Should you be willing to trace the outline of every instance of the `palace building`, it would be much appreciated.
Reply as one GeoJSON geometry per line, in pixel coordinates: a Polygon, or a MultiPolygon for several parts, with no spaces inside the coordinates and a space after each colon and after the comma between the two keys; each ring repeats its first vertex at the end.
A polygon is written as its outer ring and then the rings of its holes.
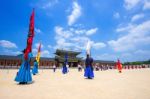
{"type": "Polygon", "coordinates": [[[63,64],[65,59],[65,55],[67,54],[68,58],[68,65],[71,67],[75,67],[79,64],[78,63],[82,61],[82,58],[77,56],[82,52],[69,51],[65,50],[61,50],[57,49],[55,55],[55,59],[57,66],[59,66],[63,64]]]}
{"type": "MultiPolygon", "coordinates": [[[[57,49],[55,53],[54,52],[55,56],[54,58],[42,57],[40,59],[39,68],[43,68],[45,69],[52,68],[52,67],[55,63],[57,67],[61,67],[63,65],[65,58],[66,53],[68,57],[68,61],[69,67],[77,67],[78,64],[82,64],[80,65],[84,66],[85,60],[81,57],[79,57],[79,54],[82,52],[71,51],[67,50],[63,50],[57,49]]],[[[6,55],[0,55],[0,68],[19,68],[22,62],[22,59],[23,55],[14,56],[6,55]]],[[[106,66],[110,67],[109,66],[113,67],[117,64],[115,63],[117,62],[111,61],[95,60],[94,61],[93,65],[96,66],[94,65],[101,66],[106,66]]],[[[31,66],[32,68],[35,58],[34,56],[31,60],[31,66]]]]}

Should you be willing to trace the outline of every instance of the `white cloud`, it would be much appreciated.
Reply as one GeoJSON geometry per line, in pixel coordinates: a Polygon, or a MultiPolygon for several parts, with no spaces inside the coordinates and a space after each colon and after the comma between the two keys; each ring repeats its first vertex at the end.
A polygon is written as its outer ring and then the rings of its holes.
{"type": "Polygon", "coordinates": [[[92,45],[94,49],[97,49],[95,50],[100,49],[106,47],[106,44],[100,42],[96,42],[98,43],[95,43],[92,45]]]}
{"type": "Polygon", "coordinates": [[[32,51],[33,56],[35,57],[37,55],[38,51],[38,49],[37,48],[33,48],[32,51]]]}
{"type": "Polygon", "coordinates": [[[96,33],[98,29],[99,28],[95,28],[88,30],[86,33],[86,35],[91,35],[96,33]]]}
{"type": "Polygon", "coordinates": [[[133,8],[138,5],[141,0],[124,0],[124,4],[125,2],[124,7],[128,10],[129,10],[133,8]]]}
{"type": "MultiPolygon", "coordinates": [[[[41,55],[40,53],[41,57],[50,57],[50,52],[47,50],[43,49],[42,51],[41,49],[41,55]]],[[[33,48],[32,51],[34,58],[37,54],[38,50],[37,48],[33,48]]]]}
{"type": "Polygon", "coordinates": [[[10,49],[4,49],[6,50],[2,50],[0,53],[2,55],[13,55],[15,56],[21,54],[23,53],[20,51],[18,51],[10,49]]]}
{"type": "Polygon", "coordinates": [[[12,42],[5,40],[0,40],[0,46],[6,48],[17,48],[16,44],[12,42]]]}
{"type": "Polygon", "coordinates": [[[150,43],[150,20],[148,21],[146,21],[141,24],[137,25],[136,25],[127,31],[128,33],[125,35],[121,37],[116,40],[112,40],[107,43],[114,49],[114,50],[118,52],[118,51],[121,52],[125,51],[134,50],[139,46],[149,45],[150,43]]]}
{"type": "Polygon", "coordinates": [[[37,48],[33,48],[32,51],[33,54],[36,55],[38,51],[38,49],[37,48]]]}
{"type": "Polygon", "coordinates": [[[86,33],[87,30],[83,29],[79,30],[75,30],[71,32],[75,32],[77,34],[82,34],[86,33]]]}
{"type": "Polygon", "coordinates": [[[39,34],[43,33],[42,32],[39,28],[35,28],[35,32],[39,34]]]}
{"type": "Polygon", "coordinates": [[[119,52],[115,53],[104,53],[99,55],[95,55],[94,57],[97,61],[98,59],[101,60],[110,60],[117,61],[118,57],[119,58],[121,62],[125,62],[138,61],[136,60],[141,61],[142,61],[150,59],[150,51],[146,50],[138,50],[134,52],[130,52],[118,53],[119,52]]]}
{"type": "Polygon", "coordinates": [[[73,28],[72,27],[68,29],[65,29],[59,26],[56,26],[55,29],[56,36],[55,37],[56,42],[56,46],[54,46],[54,49],[60,48],[59,49],[75,50],[82,51],[80,50],[85,50],[86,46],[86,43],[89,41],[93,42],[94,47],[92,48],[97,49],[104,47],[105,46],[101,43],[100,42],[96,43],[93,41],[89,39],[91,38],[87,37],[87,36],[91,35],[97,32],[98,28],[85,29],[73,28]]]}
{"type": "Polygon", "coordinates": [[[57,40],[57,48],[65,48],[63,49],[70,47],[74,45],[73,43],[68,42],[67,43],[65,39],[61,38],[62,39],[57,40]]]}
{"type": "Polygon", "coordinates": [[[96,50],[106,47],[106,44],[105,44],[101,42],[95,42],[91,40],[87,40],[89,41],[87,43],[86,41],[86,47],[87,45],[87,44],[89,42],[91,47],[95,49],[96,50]]]}
{"type": "Polygon", "coordinates": [[[59,1],[57,0],[49,0],[43,3],[44,2],[41,3],[40,1],[39,7],[45,9],[50,8],[57,4],[59,1]]]}
{"type": "Polygon", "coordinates": [[[15,55],[15,56],[23,53],[20,51],[10,51],[9,50],[8,55],[15,55]]]}
{"type": "Polygon", "coordinates": [[[144,3],[143,9],[146,10],[150,9],[150,1],[148,1],[146,0],[144,3]]]}
{"type": "Polygon", "coordinates": [[[124,0],[124,7],[128,10],[130,10],[139,6],[143,8],[143,10],[147,10],[150,9],[150,0],[124,0]]]}
{"type": "Polygon", "coordinates": [[[58,26],[56,26],[55,29],[55,31],[58,37],[68,38],[72,36],[73,34],[69,31],[65,31],[62,27],[58,26]]]}
{"type": "Polygon", "coordinates": [[[62,49],[69,49],[67,48],[73,45],[73,44],[67,41],[73,36],[73,34],[71,30],[63,30],[65,29],[59,26],[56,26],[54,32],[55,30],[56,35],[55,38],[56,42],[56,46],[54,46],[54,49],[60,48],[60,49],[64,48],[62,49]]]}
{"type": "Polygon", "coordinates": [[[85,50],[86,48],[87,42],[92,40],[89,40],[91,39],[85,36],[78,36],[74,37],[70,40],[73,41],[76,48],[80,50],[85,50]]]}
{"type": "Polygon", "coordinates": [[[70,39],[76,42],[78,41],[83,42],[88,42],[90,39],[88,37],[84,36],[77,36],[70,39]]]}
{"type": "Polygon", "coordinates": [[[133,28],[135,26],[133,24],[129,24],[125,27],[118,27],[116,30],[116,32],[124,32],[125,30],[125,32],[133,28]]]}
{"type": "Polygon", "coordinates": [[[22,52],[20,51],[15,51],[14,54],[17,55],[22,54],[22,52]]]}
{"type": "Polygon", "coordinates": [[[120,14],[117,12],[115,13],[114,13],[113,17],[117,19],[120,18],[120,14]]]}
{"type": "Polygon", "coordinates": [[[50,52],[47,50],[42,50],[41,53],[41,57],[50,57],[50,52]]]}
{"type": "Polygon", "coordinates": [[[89,40],[91,39],[85,36],[77,36],[71,39],[74,43],[72,43],[72,47],[73,45],[76,49],[81,50],[85,50],[87,45],[88,40],[91,44],[91,47],[97,50],[102,48],[106,47],[106,44],[105,44],[101,42],[95,42],[91,40],[89,40]]]}
{"type": "Polygon", "coordinates": [[[103,54],[92,56],[97,60],[107,60],[111,61],[112,59],[112,61],[117,60],[117,59],[119,56],[115,54],[103,53],[103,54]]]}
{"type": "Polygon", "coordinates": [[[134,56],[133,54],[131,60],[135,59],[134,60],[134,61],[138,61],[136,60],[141,61],[149,60],[150,58],[150,51],[148,50],[137,50],[134,54],[133,52],[134,56]],[[136,57],[135,58],[135,56],[136,56],[136,57]]]}
{"type": "Polygon", "coordinates": [[[140,61],[144,61],[150,59],[150,51],[148,50],[143,50],[139,49],[137,50],[132,52],[124,53],[121,54],[121,58],[125,60],[122,60],[127,62],[128,61],[138,61],[136,60],[140,61]]]}
{"type": "Polygon", "coordinates": [[[136,51],[135,50],[134,54],[138,54],[141,55],[139,54],[146,55],[150,56],[150,51],[148,50],[142,50],[140,49],[136,51]]]}
{"type": "Polygon", "coordinates": [[[138,20],[144,17],[146,15],[142,14],[137,14],[133,16],[131,20],[133,22],[138,20]]]}
{"type": "Polygon", "coordinates": [[[78,35],[85,35],[89,36],[95,34],[98,30],[98,28],[96,26],[95,28],[87,29],[80,29],[70,28],[70,32],[74,33],[78,35]]]}
{"type": "Polygon", "coordinates": [[[68,25],[70,25],[70,26],[75,23],[77,19],[81,16],[81,7],[78,3],[74,1],[73,4],[73,12],[72,10],[71,15],[68,16],[68,25]]]}

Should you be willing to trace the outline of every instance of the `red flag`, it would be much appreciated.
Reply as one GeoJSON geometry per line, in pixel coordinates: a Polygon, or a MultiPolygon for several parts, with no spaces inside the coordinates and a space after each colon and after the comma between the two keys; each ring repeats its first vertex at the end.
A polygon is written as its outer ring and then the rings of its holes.
{"type": "Polygon", "coordinates": [[[33,9],[30,19],[29,31],[29,35],[35,36],[34,35],[34,9],[33,9]]]}
{"type": "Polygon", "coordinates": [[[33,10],[30,18],[29,31],[27,41],[27,46],[25,50],[24,57],[26,61],[28,59],[28,55],[31,51],[32,53],[32,45],[34,34],[34,8],[33,10]]]}

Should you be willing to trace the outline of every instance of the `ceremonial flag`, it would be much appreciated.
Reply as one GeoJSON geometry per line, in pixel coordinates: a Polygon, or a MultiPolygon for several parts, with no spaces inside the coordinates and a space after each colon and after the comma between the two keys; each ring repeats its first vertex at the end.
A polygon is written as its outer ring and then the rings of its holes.
{"type": "Polygon", "coordinates": [[[30,19],[29,29],[27,41],[27,45],[25,50],[24,55],[25,60],[27,60],[28,56],[29,53],[32,52],[32,45],[34,34],[34,9],[33,9],[30,19]]]}
{"type": "Polygon", "coordinates": [[[86,47],[86,54],[90,55],[91,53],[91,45],[89,40],[86,47]]]}
{"type": "Polygon", "coordinates": [[[32,34],[30,35],[34,36],[34,8],[30,17],[30,21],[29,30],[29,35],[32,34]]]}
{"type": "Polygon", "coordinates": [[[38,52],[36,58],[37,63],[38,61],[38,64],[39,66],[40,58],[41,46],[41,42],[39,45],[38,52]]]}

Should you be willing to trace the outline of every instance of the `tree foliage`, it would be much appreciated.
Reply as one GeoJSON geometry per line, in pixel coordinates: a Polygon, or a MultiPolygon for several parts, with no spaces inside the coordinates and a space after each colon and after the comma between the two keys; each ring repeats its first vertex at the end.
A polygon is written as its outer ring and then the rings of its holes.
{"type": "Polygon", "coordinates": [[[146,64],[150,64],[150,59],[146,61],[140,61],[130,62],[126,62],[122,64],[124,65],[139,65],[146,64]]]}

